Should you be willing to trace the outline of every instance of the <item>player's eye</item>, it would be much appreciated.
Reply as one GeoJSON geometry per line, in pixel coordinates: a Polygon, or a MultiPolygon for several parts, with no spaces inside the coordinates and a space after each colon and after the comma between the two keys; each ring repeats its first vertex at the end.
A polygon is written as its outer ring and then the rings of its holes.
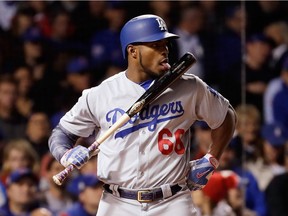
{"type": "Polygon", "coordinates": [[[151,47],[154,48],[160,48],[165,47],[169,44],[165,41],[157,41],[159,42],[155,42],[151,44],[151,47]]]}

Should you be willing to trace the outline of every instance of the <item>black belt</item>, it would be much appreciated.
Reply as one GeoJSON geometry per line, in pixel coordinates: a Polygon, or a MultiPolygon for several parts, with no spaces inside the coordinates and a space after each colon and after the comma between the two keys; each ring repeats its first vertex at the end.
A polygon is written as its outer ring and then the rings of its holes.
{"type": "MultiPolygon", "coordinates": [[[[130,199],[136,200],[140,202],[150,202],[164,198],[163,197],[163,193],[161,188],[154,189],[150,190],[130,190],[117,188],[120,195],[120,197],[130,199]]],[[[178,184],[175,185],[170,187],[171,189],[172,195],[174,195],[182,189],[178,184]]],[[[103,186],[105,190],[106,191],[112,194],[113,194],[112,190],[108,187],[111,185],[105,184],[103,186]]]]}

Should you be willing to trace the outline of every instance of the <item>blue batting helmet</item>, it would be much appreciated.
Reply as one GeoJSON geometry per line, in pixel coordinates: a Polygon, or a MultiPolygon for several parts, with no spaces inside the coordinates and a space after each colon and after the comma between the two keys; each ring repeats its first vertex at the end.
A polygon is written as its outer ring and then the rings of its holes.
{"type": "Polygon", "coordinates": [[[149,14],[145,15],[143,15],[133,18],[126,23],[123,27],[120,34],[120,39],[122,48],[122,52],[125,59],[126,57],[126,49],[128,45],[133,43],[140,42],[152,42],[160,40],[167,38],[179,38],[179,36],[168,32],[166,24],[162,18],[158,16],[149,14]]]}

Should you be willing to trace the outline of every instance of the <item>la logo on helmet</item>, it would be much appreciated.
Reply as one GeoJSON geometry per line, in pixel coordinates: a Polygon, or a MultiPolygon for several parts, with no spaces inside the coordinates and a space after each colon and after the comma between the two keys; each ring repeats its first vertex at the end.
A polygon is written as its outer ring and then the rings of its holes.
{"type": "Polygon", "coordinates": [[[162,19],[156,18],[157,21],[159,25],[159,27],[162,31],[164,31],[162,30],[167,31],[167,27],[165,23],[162,19]]]}

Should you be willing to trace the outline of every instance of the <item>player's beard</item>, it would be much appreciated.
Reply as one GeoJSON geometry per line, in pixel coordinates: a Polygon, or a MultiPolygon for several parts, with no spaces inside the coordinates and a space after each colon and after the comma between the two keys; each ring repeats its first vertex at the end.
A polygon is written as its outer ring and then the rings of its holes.
{"type": "Polygon", "coordinates": [[[145,73],[147,73],[151,78],[152,79],[156,79],[163,75],[166,72],[164,71],[163,71],[159,73],[158,71],[158,73],[151,70],[147,67],[146,68],[143,64],[142,58],[143,60],[141,50],[139,50],[139,63],[145,73]]]}

